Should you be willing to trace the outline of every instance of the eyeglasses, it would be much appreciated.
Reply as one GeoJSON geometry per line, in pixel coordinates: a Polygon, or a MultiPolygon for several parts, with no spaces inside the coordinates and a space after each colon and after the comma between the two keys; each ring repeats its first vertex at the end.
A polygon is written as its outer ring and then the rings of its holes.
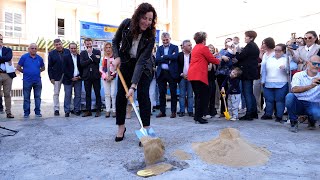
{"type": "Polygon", "coordinates": [[[317,66],[320,67],[320,63],[316,62],[311,62],[313,66],[317,66]]]}
{"type": "Polygon", "coordinates": [[[308,40],[306,39],[310,40],[314,37],[309,36],[311,37],[304,37],[305,40],[308,40]]]}

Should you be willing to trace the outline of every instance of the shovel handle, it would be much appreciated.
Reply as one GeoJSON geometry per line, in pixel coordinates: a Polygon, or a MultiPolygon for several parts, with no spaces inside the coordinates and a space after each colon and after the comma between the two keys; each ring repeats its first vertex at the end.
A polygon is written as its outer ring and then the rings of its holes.
{"type": "MultiPolygon", "coordinates": [[[[136,114],[140,124],[141,128],[143,128],[143,124],[139,113],[137,109],[132,96],[129,96],[129,100],[132,105],[133,108],[136,114]]],[[[119,68],[117,68],[117,72],[119,77],[120,77],[120,80],[123,86],[126,93],[127,94],[129,93],[128,88],[121,72],[119,68]]]]}
{"type": "Polygon", "coordinates": [[[226,94],[223,92],[221,92],[222,98],[223,96],[224,105],[226,108],[226,99],[225,101],[226,94]]]}

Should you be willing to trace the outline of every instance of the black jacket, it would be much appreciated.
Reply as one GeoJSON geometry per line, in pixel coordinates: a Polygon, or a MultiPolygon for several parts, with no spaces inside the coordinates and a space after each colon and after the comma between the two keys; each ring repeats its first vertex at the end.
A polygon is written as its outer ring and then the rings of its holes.
{"type": "MultiPolygon", "coordinates": [[[[137,84],[139,81],[142,74],[143,73],[144,73],[151,78],[152,78],[153,64],[151,59],[152,53],[153,48],[155,43],[155,38],[148,39],[146,36],[145,31],[144,31],[139,42],[137,53],[136,57],[137,61],[131,81],[131,83],[137,84]]],[[[128,63],[130,60],[130,54],[129,52],[132,46],[133,36],[131,31],[130,30],[130,26],[131,20],[129,19],[125,19],[120,25],[112,41],[113,50],[114,58],[120,57],[121,61],[121,63],[128,63]]]]}
{"type": "MultiPolygon", "coordinates": [[[[178,55],[178,72],[180,79],[179,77],[179,81],[183,78],[179,75],[182,73],[183,73],[184,63],[184,53],[182,52],[181,51],[178,55]]],[[[190,52],[189,63],[190,65],[191,58],[191,54],[190,52]]]]}
{"type": "Polygon", "coordinates": [[[248,43],[241,52],[241,53],[236,52],[236,59],[239,61],[234,65],[240,68],[243,72],[242,71],[241,79],[246,80],[252,80],[259,79],[258,68],[258,60],[260,51],[259,50],[258,46],[252,41],[248,43]]]}
{"type": "MultiPolygon", "coordinates": [[[[64,75],[63,78],[62,83],[66,85],[70,85],[72,82],[72,80],[71,80],[74,76],[74,65],[73,61],[72,56],[71,54],[64,56],[63,67],[63,71],[64,75]]],[[[77,54],[77,65],[79,73],[78,77],[82,77],[83,70],[82,69],[80,62],[80,56],[81,55],[77,54]]]]}
{"type": "Polygon", "coordinates": [[[63,71],[63,57],[66,55],[70,54],[70,53],[69,49],[66,49],[64,48],[62,53],[61,54],[56,50],[51,50],[53,51],[49,52],[48,59],[48,73],[50,81],[52,79],[54,79],[56,81],[60,81],[62,77],[63,71]]]}
{"type": "Polygon", "coordinates": [[[99,50],[93,49],[92,54],[89,58],[89,56],[86,50],[85,50],[80,53],[80,63],[83,69],[82,79],[84,80],[95,79],[100,79],[101,77],[99,70],[99,65],[101,56],[101,52],[99,50]]]}

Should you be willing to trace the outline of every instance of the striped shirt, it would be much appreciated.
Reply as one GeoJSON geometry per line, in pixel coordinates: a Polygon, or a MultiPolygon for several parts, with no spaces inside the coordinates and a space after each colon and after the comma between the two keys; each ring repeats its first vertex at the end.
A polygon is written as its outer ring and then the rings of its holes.
{"type": "MultiPolygon", "coordinates": [[[[294,75],[292,79],[291,86],[291,87],[300,86],[307,86],[311,84],[312,84],[312,80],[315,78],[319,78],[320,76],[320,71],[316,76],[312,77],[308,76],[306,70],[304,71],[299,72],[295,74],[294,75]]],[[[299,100],[302,100],[312,102],[316,102],[320,103],[320,85],[317,85],[317,86],[307,91],[300,93],[294,93],[299,100]]]]}

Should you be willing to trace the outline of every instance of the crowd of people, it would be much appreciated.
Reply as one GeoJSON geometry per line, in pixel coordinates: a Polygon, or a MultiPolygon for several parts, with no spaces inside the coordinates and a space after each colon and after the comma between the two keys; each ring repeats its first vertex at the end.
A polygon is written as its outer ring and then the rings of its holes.
{"type": "MultiPolygon", "coordinates": [[[[65,91],[64,104],[65,117],[69,117],[72,111],[77,117],[82,113],[81,106],[81,92],[83,83],[86,94],[86,108],[82,115],[84,117],[92,116],[91,93],[93,87],[95,98],[96,117],[101,116],[102,106],[100,91],[102,83],[105,93],[105,118],[114,117],[118,126],[118,131],[114,141],[122,141],[126,132],[125,119],[130,117],[131,110],[127,98],[136,95],[138,101],[141,119],[145,128],[150,127],[150,118],[155,108],[160,110],[156,118],[166,117],[167,93],[167,86],[169,86],[171,99],[171,111],[170,118],[182,117],[187,115],[194,118],[195,122],[202,124],[208,123],[208,118],[215,117],[224,119],[226,108],[230,111],[232,121],[242,120],[249,121],[259,118],[258,113],[264,111],[260,119],[265,120],[273,119],[273,114],[276,122],[284,122],[283,114],[287,111],[291,124],[290,130],[294,132],[298,130],[298,119],[300,115],[308,115],[309,129],[314,129],[316,121],[320,119],[320,54],[317,33],[309,30],[303,37],[293,38],[285,44],[276,44],[273,38],[269,37],[264,39],[259,47],[255,41],[258,34],[254,31],[246,31],[244,35],[245,47],[240,47],[240,37],[226,38],[225,47],[219,51],[211,44],[207,45],[207,32],[196,32],[193,38],[196,44],[193,48],[189,39],[182,41],[180,53],[178,46],[171,43],[170,33],[165,32],[161,34],[162,45],[155,48],[155,38],[157,14],[154,8],[149,3],[142,3],[136,10],[131,19],[125,19],[120,25],[112,41],[104,43],[103,54],[92,46],[93,39],[88,38],[84,40],[85,49],[79,55],[77,44],[69,43],[69,49],[63,48],[60,38],[54,40],[55,49],[48,54],[48,72],[49,78],[54,87],[54,116],[60,116],[60,109],[59,96],[62,83],[65,91]],[[129,88],[127,94],[118,77],[118,69],[122,72],[125,82],[129,88]],[[72,88],[74,92],[73,107],[71,109],[72,88]],[[245,115],[239,118],[239,111],[244,111],[245,115]],[[179,100],[179,111],[176,109],[179,100]],[[224,104],[224,96],[227,100],[224,104]]],[[[33,88],[35,104],[35,116],[41,117],[41,98],[42,86],[40,73],[46,69],[43,60],[37,53],[37,45],[33,43],[28,46],[28,52],[21,57],[15,69],[23,73],[23,101],[24,118],[28,118],[30,114],[30,95],[33,88]]],[[[11,99],[10,95],[12,80],[15,76],[12,66],[12,49],[3,46],[3,36],[0,34],[0,80],[3,92],[7,118],[14,118],[11,109],[11,99]]],[[[0,111],[3,112],[2,98],[1,96],[0,111]]]]}

